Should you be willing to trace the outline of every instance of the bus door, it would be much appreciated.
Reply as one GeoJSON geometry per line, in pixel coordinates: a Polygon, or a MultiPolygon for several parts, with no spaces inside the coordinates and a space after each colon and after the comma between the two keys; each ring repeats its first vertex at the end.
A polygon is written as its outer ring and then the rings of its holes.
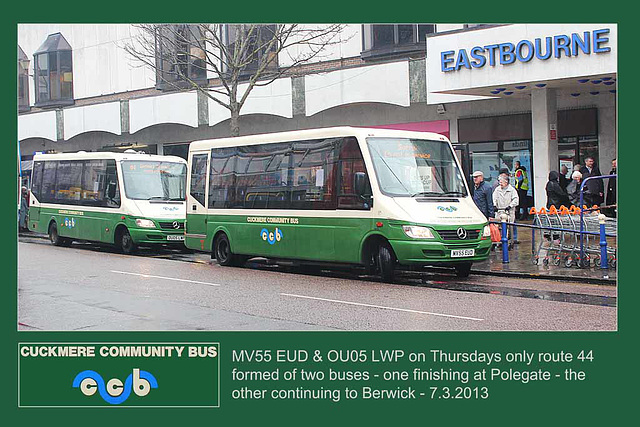
{"type": "Polygon", "coordinates": [[[472,178],[470,178],[473,171],[470,170],[470,160],[469,155],[468,144],[454,144],[453,147],[457,158],[463,171],[463,175],[466,181],[469,188],[473,188],[474,183],[472,178]]]}
{"type": "Polygon", "coordinates": [[[336,259],[343,262],[359,262],[360,252],[360,244],[363,238],[374,226],[374,221],[371,215],[371,211],[373,203],[370,182],[368,173],[365,185],[365,196],[357,194],[355,183],[356,174],[366,173],[366,168],[362,154],[356,138],[345,138],[340,150],[337,172],[337,209],[340,215],[336,220],[336,236],[340,236],[340,241],[336,243],[336,259]]]}
{"type": "Polygon", "coordinates": [[[185,244],[190,248],[203,250],[207,250],[211,248],[211,243],[205,243],[207,231],[206,184],[208,160],[208,152],[202,153],[193,153],[191,160],[190,183],[189,194],[187,198],[186,226],[185,229],[186,239],[185,244]]]}
{"type": "Polygon", "coordinates": [[[42,177],[44,164],[43,162],[34,162],[32,173],[32,180],[31,193],[29,199],[30,206],[29,207],[29,220],[37,222],[40,220],[40,207],[35,204],[37,199],[40,203],[42,181],[42,177]]]}

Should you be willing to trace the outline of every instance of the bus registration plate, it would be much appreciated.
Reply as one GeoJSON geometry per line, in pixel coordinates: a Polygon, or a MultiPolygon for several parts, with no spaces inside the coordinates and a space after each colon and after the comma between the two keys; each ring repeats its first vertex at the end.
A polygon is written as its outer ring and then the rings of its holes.
{"type": "Polygon", "coordinates": [[[184,241],[185,238],[184,235],[168,235],[167,238],[168,241],[184,241]]]}
{"type": "Polygon", "coordinates": [[[451,250],[451,257],[471,257],[475,255],[475,249],[458,249],[454,250],[451,250]]]}

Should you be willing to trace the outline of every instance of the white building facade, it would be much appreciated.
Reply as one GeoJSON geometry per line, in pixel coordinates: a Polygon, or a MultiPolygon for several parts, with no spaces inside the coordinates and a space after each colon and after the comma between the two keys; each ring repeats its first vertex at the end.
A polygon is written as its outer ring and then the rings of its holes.
{"type": "MultiPolygon", "coordinates": [[[[558,170],[561,164],[583,163],[586,156],[594,156],[603,173],[608,173],[611,160],[616,157],[617,29],[615,24],[434,25],[430,24],[380,25],[347,25],[340,36],[343,42],[332,47],[325,57],[294,75],[254,89],[241,112],[240,133],[251,134],[342,125],[387,127],[441,132],[451,139],[467,173],[480,168],[488,179],[496,178],[499,167],[511,168],[517,159],[529,169],[536,207],[546,204],[544,188],[549,170],[558,170]]],[[[155,72],[136,63],[122,48],[139,30],[127,24],[30,24],[18,26],[19,61],[26,71],[20,85],[18,136],[22,160],[29,161],[35,152],[138,148],[152,153],[185,155],[192,140],[229,136],[229,111],[197,92],[158,91],[155,72]],[[45,52],[50,62],[43,62],[45,52]]],[[[282,53],[278,64],[286,65],[288,57],[282,53]]],[[[206,75],[214,82],[213,72],[206,75]]]]}

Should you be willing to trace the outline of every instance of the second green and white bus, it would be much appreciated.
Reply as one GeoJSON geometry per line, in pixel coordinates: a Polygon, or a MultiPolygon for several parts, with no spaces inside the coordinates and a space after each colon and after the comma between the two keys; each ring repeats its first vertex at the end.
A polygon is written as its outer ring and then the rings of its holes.
{"type": "Polygon", "coordinates": [[[48,234],[51,242],[56,245],[68,245],[74,240],[92,241],[114,244],[125,254],[133,253],[139,246],[168,245],[184,249],[185,193],[187,165],[185,160],[178,157],[142,154],[128,150],[124,153],[96,152],[85,152],[58,154],[36,154],[34,158],[29,213],[29,230],[48,234]]]}
{"type": "Polygon", "coordinates": [[[346,127],[339,127],[191,142],[190,146],[187,206],[186,247],[210,252],[220,265],[237,265],[252,257],[263,257],[303,264],[326,263],[363,266],[386,281],[393,280],[395,271],[401,268],[415,269],[430,265],[451,266],[461,278],[468,275],[473,262],[487,259],[491,247],[490,232],[487,220],[474,204],[451,145],[446,137],[431,133],[346,127]]]}

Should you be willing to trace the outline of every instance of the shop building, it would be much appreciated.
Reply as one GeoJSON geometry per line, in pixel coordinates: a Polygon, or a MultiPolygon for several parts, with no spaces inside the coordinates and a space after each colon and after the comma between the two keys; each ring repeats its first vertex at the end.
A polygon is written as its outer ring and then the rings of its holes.
{"type": "MultiPolygon", "coordinates": [[[[241,135],[344,125],[386,127],[439,132],[451,138],[467,175],[480,168],[490,180],[501,166],[511,168],[516,159],[527,165],[537,207],[546,203],[544,188],[549,170],[559,169],[560,162],[583,163],[587,154],[595,157],[603,173],[607,173],[612,159],[616,157],[617,27],[613,24],[436,25],[432,24],[382,25],[346,25],[341,42],[319,61],[303,66],[295,73],[253,91],[240,114],[241,135]]],[[[139,149],[152,153],[186,156],[190,141],[229,136],[229,112],[197,91],[176,91],[158,82],[154,71],[134,63],[121,46],[135,35],[136,27],[124,24],[31,24],[18,26],[18,68],[19,94],[18,139],[25,169],[35,152],[54,150],[58,152],[139,149]]],[[[207,82],[215,87],[215,74],[207,72],[207,82]]],[[[279,56],[278,64],[287,64],[287,54],[279,56]]]]}

